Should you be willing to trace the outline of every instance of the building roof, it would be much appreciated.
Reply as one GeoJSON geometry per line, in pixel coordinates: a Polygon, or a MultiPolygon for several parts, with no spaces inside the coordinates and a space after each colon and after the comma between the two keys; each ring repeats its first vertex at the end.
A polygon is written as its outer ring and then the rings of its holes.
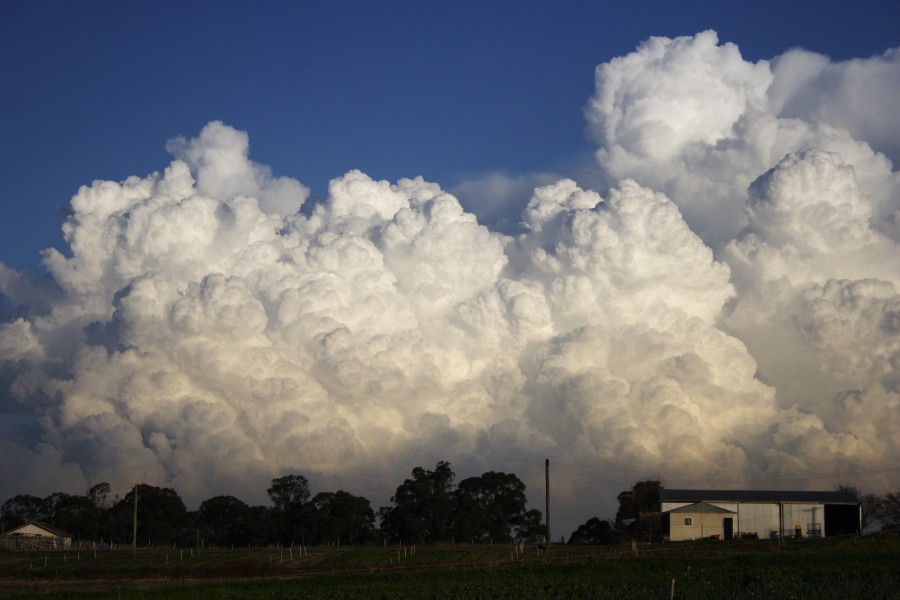
{"type": "Polygon", "coordinates": [[[698,502],[666,511],[664,513],[723,513],[734,514],[734,511],[715,506],[704,502],[698,502]]]}
{"type": "Polygon", "coordinates": [[[3,533],[2,536],[9,536],[16,535],[18,531],[30,525],[40,528],[57,537],[66,538],[74,538],[73,535],[63,530],[46,523],[34,521],[29,522],[3,533]]]}
{"type": "Polygon", "coordinates": [[[660,500],[666,502],[802,502],[818,502],[832,504],[858,504],[858,500],[855,494],[851,492],[829,491],[784,491],[762,490],[700,490],[670,489],[662,488],[660,492],[660,500]]]}

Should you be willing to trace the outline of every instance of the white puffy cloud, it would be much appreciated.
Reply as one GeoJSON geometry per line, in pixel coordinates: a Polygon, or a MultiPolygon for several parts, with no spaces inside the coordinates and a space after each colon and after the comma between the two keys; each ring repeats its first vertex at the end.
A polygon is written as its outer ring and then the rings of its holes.
{"type": "Polygon", "coordinates": [[[284,177],[273,178],[269,167],[249,161],[249,136],[217,121],[208,124],[195,139],[176,138],[167,143],[167,149],[190,166],[196,180],[196,188],[199,193],[221,199],[228,199],[241,195],[256,198],[263,213],[284,216],[297,212],[309,195],[309,189],[293,179],[284,177]]]}
{"type": "Polygon", "coordinates": [[[882,56],[830,65],[825,57],[795,49],[771,61],[747,62],[733,43],[719,44],[716,32],[708,31],[689,37],[648,39],[635,52],[596,67],[596,90],[585,110],[591,132],[600,145],[596,158],[613,179],[629,177],[667,194],[681,208],[689,225],[715,249],[733,239],[747,222],[743,214],[749,184],[789,153],[812,148],[838,153],[856,172],[860,189],[871,199],[876,228],[900,240],[898,208],[900,185],[888,157],[873,150],[873,145],[897,158],[895,146],[883,140],[895,139],[894,103],[900,58],[894,50],[882,56]]]}
{"type": "Polygon", "coordinates": [[[900,49],[892,48],[878,56],[831,63],[827,57],[800,49],[792,49],[773,60],[774,83],[769,93],[770,110],[782,118],[824,122],[848,131],[855,139],[864,140],[877,151],[883,153],[896,165],[900,160],[900,124],[892,116],[896,111],[896,99],[900,93],[900,49]]]}
{"type": "Polygon", "coordinates": [[[609,318],[650,323],[666,315],[660,308],[677,308],[685,315],[712,321],[731,294],[727,267],[714,261],[712,252],[685,224],[677,207],[664,196],[627,180],[611,191],[609,202],[602,202],[598,194],[581,190],[569,179],[538,189],[522,216],[530,232],[517,241],[521,251],[528,252],[535,278],[548,280],[548,293],[556,308],[563,330],[609,318]]]}
{"type": "Polygon", "coordinates": [[[713,145],[732,136],[735,122],[750,109],[763,110],[772,76],[765,63],[751,64],[743,60],[737,47],[729,43],[719,46],[716,32],[706,31],[695,36],[673,39],[654,37],[641,44],[635,52],[598,66],[596,74],[597,89],[590,103],[587,116],[595,136],[604,148],[616,148],[639,159],[664,160],[674,158],[693,144],[713,145]]]}

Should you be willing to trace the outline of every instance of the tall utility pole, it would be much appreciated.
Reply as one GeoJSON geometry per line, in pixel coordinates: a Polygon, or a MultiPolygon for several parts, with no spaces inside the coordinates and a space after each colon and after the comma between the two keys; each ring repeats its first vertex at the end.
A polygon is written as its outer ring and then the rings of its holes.
{"type": "Polygon", "coordinates": [[[135,485],[134,490],[134,501],[133,524],[133,544],[132,542],[133,557],[136,556],[137,525],[137,516],[138,494],[138,487],[139,486],[135,485]]]}
{"type": "Polygon", "coordinates": [[[547,548],[549,549],[552,539],[551,535],[550,500],[550,474],[549,459],[545,459],[545,488],[546,492],[545,501],[545,511],[546,519],[545,517],[546,529],[546,540],[547,548]]]}
{"type": "Polygon", "coordinates": [[[783,524],[784,518],[783,503],[779,501],[778,504],[779,529],[778,535],[779,545],[780,547],[782,543],[783,534],[784,530],[783,524]]]}

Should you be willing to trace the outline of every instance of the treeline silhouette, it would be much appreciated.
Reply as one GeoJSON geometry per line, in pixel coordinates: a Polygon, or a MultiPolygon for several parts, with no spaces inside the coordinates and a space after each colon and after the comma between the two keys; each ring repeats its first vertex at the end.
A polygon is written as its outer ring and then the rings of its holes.
{"type": "Polygon", "coordinates": [[[216,496],[203,501],[195,511],[189,511],[175,489],[139,483],[123,497],[110,498],[111,485],[99,482],[82,496],[56,492],[44,498],[28,495],[15,495],[0,506],[0,526],[4,532],[30,521],[45,522],[74,535],[76,541],[131,546],[134,535],[134,518],[137,513],[137,546],[241,546],[290,545],[461,542],[501,542],[516,539],[535,539],[544,534],[541,511],[526,509],[525,485],[513,474],[489,472],[454,483],[455,475],[449,462],[440,461],[432,471],[417,466],[391,497],[391,505],[373,511],[369,500],[342,490],[311,494],[306,476],[293,474],[273,479],[267,491],[271,506],[252,506],[231,495],[216,496]]]}

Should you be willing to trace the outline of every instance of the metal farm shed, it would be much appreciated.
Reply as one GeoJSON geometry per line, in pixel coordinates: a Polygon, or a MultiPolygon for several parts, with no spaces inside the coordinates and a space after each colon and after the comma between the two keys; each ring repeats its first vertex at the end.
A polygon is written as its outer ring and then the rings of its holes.
{"type": "Polygon", "coordinates": [[[852,534],[860,531],[860,506],[855,494],[848,492],[808,491],[720,490],[685,490],[662,488],[660,492],[660,507],[662,518],[663,535],[674,541],[721,535],[721,539],[745,536],[771,537],[819,537],[852,534]],[[703,524],[703,532],[693,523],[703,524]],[[691,526],[684,525],[689,517],[691,526]]]}

